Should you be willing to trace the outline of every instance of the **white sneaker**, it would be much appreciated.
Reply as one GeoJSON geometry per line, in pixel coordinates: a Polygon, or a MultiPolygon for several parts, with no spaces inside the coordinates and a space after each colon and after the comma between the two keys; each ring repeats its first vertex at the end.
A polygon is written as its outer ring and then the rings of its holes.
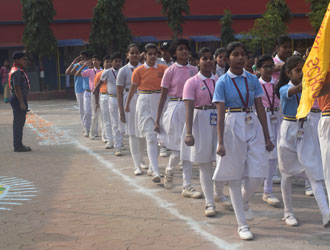
{"type": "Polygon", "coordinates": [[[323,220],[323,227],[326,228],[330,227],[330,214],[327,214],[322,216],[323,220]]]}
{"type": "Polygon", "coordinates": [[[103,137],[102,138],[102,142],[107,143],[108,142],[107,138],[103,137]]]}
{"type": "Polygon", "coordinates": [[[174,175],[173,172],[166,170],[165,173],[164,183],[164,187],[167,189],[171,189],[173,186],[173,179],[174,175]]]}
{"type": "Polygon", "coordinates": [[[238,229],[238,231],[239,237],[243,240],[253,240],[253,235],[248,226],[244,226],[238,229]]]}
{"type": "Polygon", "coordinates": [[[254,215],[252,210],[249,208],[249,209],[244,211],[245,216],[246,220],[248,220],[249,221],[254,219],[254,215]]]}
{"type": "Polygon", "coordinates": [[[224,195],[220,195],[222,196],[215,195],[214,197],[214,201],[219,203],[222,207],[228,210],[234,211],[233,210],[232,204],[231,201],[224,195]]]}
{"type": "Polygon", "coordinates": [[[277,176],[279,175],[274,175],[272,178],[272,183],[275,184],[280,184],[281,182],[281,177],[277,176]]]}
{"type": "Polygon", "coordinates": [[[113,143],[110,141],[109,140],[106,144],[105,149],[112,149],[113,147],[113,143]]]}
{"type": "Polygon", "coordinates": [[[89,137],[91,140],[95,140],[96,138],[96,136],[92,134],[90,134],[89,137]]]}
{"type": "Polygon", "coordinates": [[[141,162],[140,167],[143,169],[148,169],[149,167],[143,162],[141,162]]]}
{"type": "Polygon", "coordinates": [[[150,166],[147,171],[147,175],[149,176],[153,176],[153,171],[151,167],[152,166],[150,166]]]}
{"type": "Polygon", "coordinates": [[[156,174],[152,177],[152,181],[155,183],[160,183],[161,179],[160,175],[158,174],[156,174]]]}
{"type": "Polygon", "coordinates": [[[213,205],[207,205],[205,208],[205,212],[204,212],[206,217],[214,217],[216,214],[215,206],[213,205]]]}
{"type": "Polygon", "coordinates": [[[294,227],[299,225],[299,224],[297,220],[294,215],[290,215],[288,216],[283,218],[282,220],[284,220],[286,224],[286,225],[294,227]]]}
{"type": "Polygon", "coordinates": [[[160,157],[168,157],[168,155],[167,148],[165,147],[160,147],[160,157]]]}
{"type": "Polygon", "coordinates": [[[122,156],[123,155],[121,149],[120,148],[116,148],[115,151],[115,156],[122,156]]]}
{"type": "Polygon", "coordinates": [[[203,198],[203,194],[200,192],[196,190],[190,185],[191,186],[188,186],[182,189],[182,196],[186,198],[191,198],[196,199],[203,198]]]}
{"type": "Polygon", "coordinates": [[[140,167],[136,167],[134,171],[134,175],[138,176],[136,175],[142,175],[143,173],[142,169],[140,167]]]}
{"type": "Polygon", "coordinates": [[[279,205],[280,201],[272,194],[266,194],[264,193],[262,197],[262,200],[269,204],[269,205],[274,206],[275,206],[275,207],[279,205]]]}
{"type": "Polygon", "coordinates": [[[84,137],[89,137],[89,133],[86,129],[86,131],[84,131],[84,137]]]}
{"type": "Polygon", "coordinates": [[[305,195],[308,196],[314,196],[314,194],[312,188],[309,186],[305,188],[305,195]]]}

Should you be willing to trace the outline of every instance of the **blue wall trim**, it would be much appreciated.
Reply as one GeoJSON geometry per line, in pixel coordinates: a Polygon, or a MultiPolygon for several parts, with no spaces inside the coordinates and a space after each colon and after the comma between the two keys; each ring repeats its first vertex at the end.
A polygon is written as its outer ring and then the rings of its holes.
{"type": "MultiPolygon", "coordinates": [[[[184,20],[196,21],[205,20],[219,20],[224,16],[222,15],[195,15],[193,16],[186,16],[185,15],[184,20]]],[[[167,17],[160,16],[158,17],[136,17],[126,18],[125,20],[128,22],[136,22],[157,21],[167,21],[167,17]]],[[[90,23],[92,19],[58,19],[53,21],[55,24],[59,24],[80,23],[90,23]]],[[[263,15],[259,14],[252,14],[250,15],[231,15],[234,20],[250,19],[254,19],[259,18],[263,15]]],[[[24,21],[20,20],[14,20],[12,21],[0,21],[0,25],[20,25],[24,24],[24,21]]],[[[291,14],[292,17],[306,17],[306,13],[298,13],[296,14],[291,14]]]]}

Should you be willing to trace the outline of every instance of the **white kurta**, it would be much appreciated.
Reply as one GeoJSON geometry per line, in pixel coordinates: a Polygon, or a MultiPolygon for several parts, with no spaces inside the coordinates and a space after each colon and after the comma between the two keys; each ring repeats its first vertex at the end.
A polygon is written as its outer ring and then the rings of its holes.
{"type": "Polygon", "coordinates": [[[300,174],[304,171],[308,177],[316,181],[323,180],[322,164],[320,148],[319,143],[314,131],[309,120],[305,121],[303,126],[304,130],[304,136],[301,140],[297,138],[297,133],[301,126],[301,122],[295,122],[283,120],[280,127],[278,142],[278,152],[279,168],[283,176],[288,177],[300,174]]]}
{"type": "Polygon", "coordinates": [[[202,110],[194,109],[194,113],[192,133],[194,137],[195,142],[194,146],[187,146],[184,141],[186,133],[186,127],[184,126],[182,135],[181,144],[181,154],[180,156],[181,160],[186,160],[197,164],[204,163],[208,163],[216,160],[216,156],[217,134],[216,130],[216,126],[210,125],[210,113],[216,113],[216,110],[202,110]]]}
{"type": "Polygon", "coordinates": [[[257,117],[254,113],[250,113],[253,122],[247,126],[245,122],[245,113],[241,112],[233,113],[227,113],[225,118],[224,139],[224,143],[226,155],[222,157],[217,156],[217,164],[213,179],[217,181],[222,181],[241,180],[244,176],[253,177],[266,178],[268,175],[269,166],[268,159],[268,154],[265,147],[265,142],[262,127],[257,117]]]}

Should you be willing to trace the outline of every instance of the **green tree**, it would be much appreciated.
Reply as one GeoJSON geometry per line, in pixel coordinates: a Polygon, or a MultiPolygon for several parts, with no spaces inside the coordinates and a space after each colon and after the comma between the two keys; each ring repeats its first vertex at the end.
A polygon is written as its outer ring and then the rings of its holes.
{"type": "Polygon", "coordinates": [[[280,16],[282,21],[285,23],[289,23],[291,20],[291,12],[287,5],[285,0],[270,0],[270,1],[268,4],[267,8],[273,8],[277,10],[280,16]]]}
{"type": "Polygon", "coordinates": [[[310,11],[307,15],[313,28],[314,28],[315,32],[318,32],[319,29],[326,11],[329,4],[330,0],[306,0],[309,4],[310,2],[311,13],[310,11]]]}
{"type": "Polygon", "coordinates": [[[91,50],[95,53],[102,55],[116,51],[124,52],[131,39],[131,34],[129,29],[125,21],[125,18],[122,12],[125,0],[98,0],[97,4],[93,11],[92,26],[90,35],[89,40],[91,46],[91,50]]]}
{"type": "Polygon", "coordinates": [[[224,10],[224,15],[221,19],[220,21],[221,25],[221,35],[220,35],[222,43],[222,46],[225,47],[231,42],[236,40],[235,37],[235,33],[233,29],[232,28],[232,16],[230,11],[228,10],[224,10]]]}
{"type": "Polygon", "coordinates": [[[183,14],[189,15],[190,13],[190,9],[188,3],[189,0],[157,0],[158,2],[162,4],[162,14],[168,18],[168,24],[173,33],[174,38],[180,37],[178,36],[181,35],[183,31],[182,25],[184,22],[184,18],[183,14]]]}
{"type": "Polygon", "coordinates": [[[23,36],[23,41],[27,52],[39,56],[39,58],[46,56],[50,56],[54,55],[57,46],[57,42],[55,37],[49,25],[53,22],[53,18],[56,14],[54,9],[52,0],[21,0],[22,8],[23,18],[25,25],[23,36]]]}
{"type": "Polygon", "coordinates": [[[286,33],[288,29],[287,25],[284,21],[288,22],[290,20],[284,12],[285,9],[289,10],[287,7],[285,8],[284,3],[286,6],[285,0],[271,0],[266,6],[266,10],[262,17],[255,20],[254,26],[250,31],[246,33],[246,38],[244,42],[248,45],[249,49],[254,50],[258,49],[263,48],[264,52],[271,53],[275,47],[276,39],[278,36],[286,33]],[[280,8],[277,6],[281,6],[280,8]]]}

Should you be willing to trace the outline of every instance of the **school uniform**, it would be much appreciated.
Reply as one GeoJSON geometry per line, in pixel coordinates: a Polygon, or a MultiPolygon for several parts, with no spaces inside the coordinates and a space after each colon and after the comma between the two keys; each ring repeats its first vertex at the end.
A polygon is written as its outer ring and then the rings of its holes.
{"type": "MultiPolygon", "coordinates": [[[[273,59],[274,63],[275,66],[279,64],[284,64],[285,62],[281,60],[278,56],[277,54],[273,59]]],[[[274,72],[272,76],[273,80],[276,82],[278,82],[280,78],[280,71],[276,71],[278,72],[274,72]]]]}
{"type": "Polygon", "coordinates": [[[106,70],[102,73],[101,80],[103,81],[107,81],[108,102],[109,108],[110,119],[111,123],[113,140],[114,144],[114,148],[119,149],[121,148],[123,144],[123,140],[120,121],[119,116],[119,111],[118,107],[117,94],[116,83],[118,71],[113,68],[111,68],[106,70]]]}
{"type": "Polygon", "coordinates": [[[272,194],[272,177],[276,172],[278,164],[277,155],[277,137],[280,125],[282,120],[282,116],[280,110],[280,99],[276,95],[274,90],[277,83],[273,77],[270,82],[265,82],[260,76],[259,81],[265,93],[262,97],[262,102],[265,108],[267,122],[270,138],[275,147],[273,151],[268,152],[269,165],[269,176],[265,179],[264,188],[264,194],[272,194]]]}
{"type": "Polygon", "coordinates": [[[256,76],[248,72],[243,71],[242,75],[235,75],[230,70],[217,81],[213,99],[213,103],[221,102],[225,104],[226,112],[224,126],[224,143],[226,155],[222,157],[217,156],[217,165],[213,176],[213,180],[220,181],[229,181],[229,189],[238,224],[240,229],[247,227],[247,224],[244,212],[249,210],[248,201],[265,177],[268,177],[268,159],[262,127],[257,117],[253,111],[254,100],[263,96],[263,90],[256,76]],[[244,185],[243,194],[241,193],[242,177],[247,177],[244,185]]]}
{"type": "Polygon", "coordinates": [[[315,198],[321,211],[322,215],[329,214],[329,209],[326,200],[322,183],[323,178],[321,154],[317,136],[313,130],[310,118],[301,119],[300,121],[296,120],[296,114],[300,99],[301,93],[290,96],[288,95],[290,87],[294,87],[291,81],[286,85],[282,86],[280,89],[281,105],[283,116],[283,120],[280,127],[277,146],[278,148],[278,153],[279,167],[282,177],[282,181],[281,186],[284,205],[284,217],[287,218],[293,215],[293,211],[291,199],[291,189],[292,177],[300,174],[304,172],[311,183],[315,198]]]}
{"type": "MultiPolygon", "coordinates": [[[[74,85],[75,93],[79,110],[80,114],[81,121],[83,122],[84,129],[85,131],[89,131],[88,122],[88,115],[85,116],[84,107],[84,94],[85,90],[88,86],[88,78],[86,77],[78,76],[74,76],[74,85]]],[[[78,65],[77,69],[78,71],[81,66],[82,68],[82,65],[78,64],[74,64],[74,68],[75,67],[78,65]]],[[[88,69],[86,66],[84,70],[83,68],[83,71],[88,69]]]]}
{"type": "Polygon", "coordinates": [[[214,207],[213,186],[212,176],[213,174],[213,166],[212,162],[216,160],[216,146],[217,142],[216,121],[216,108],[212,104],[212,98],[214,91],[215,83],[217,79],[213,74],[210,78],[205,77],[199,72],[198,74],[187,80],[184,86],[183,95],[183,100],[190,100],[194,102],[194,109],[192,131],[195,141],[194,146],[187,146],[184,141],[186,133],[186,125],[184,125],[181,142],[181,152],[180,156],[181,160],[199,164],[200,168],[200,180],[203,192],[205,197],[206,207],[210,206],[214,207]]]}
{"type": "Polygon", "coordinates": [[[330,94],[327,94],[317,99],[319,106],[321,110],[322,111],[320,120],[318,126],[318,136],[320,144],[321,153],[323,165],[323,170],[325,183],[328,195],[328,199],[330,203],[330,163],[329,165],[330,159],[330,94]]]}
{"type": "MultiPolygon", "coordinates": [[[[131,153],[134,163],[135,168],[139,168],[143,160],[143,154],[145,146],[143,142],[145,141],[141,138],[137,137],[137,129],[135,119],[136,113],[136,109],[137,93],[134,93],[133,97],[130,103],[130,112],[125,112],[126,123],[122,125],[125,127],[125,132],[129,137],[129,144],[131,153]]],[[[122,86],[124,91],[123,96],[123,105],[125,106],[128,97],[128,93],[130,89],[131,85],[132,74],[135,69],[142,65],[139,63],[136,67],[128,63],[119,70],[116,83],[116,86],[122,86]]]]}
{"type": "Polygon", "coordinates": [[[135,119],[136,123],[136,136],[143,138],[145,137],[147,142],[147,149],[149,161],[152,168],[153,173],[154,177],[160,177],[158,165],[158,154],[157,137],[157,133],[154,129],[156,119],[157,111],[157,106],[159,102],[161,89],[161,80],[163,76],[165,70],[167,66],[160,64],[156,64],[151,67],[146,63],[135,69],[132,75],[132,84],[136,85],[139,92],[136,105],[136,115],[135,119]]]}
{"type": "MultiPolygon", "coordinates": [[[[187,80],[198,73],[197,69],[189,64],[185,65],[181,65],[176,62],[165,70],[164,76],[161,83],[161,87],[167,89],[168,91],[169,102],[164,107],[163,115],[160,124],[161,128],[160,133],[160,139],[165,147],[172,150],[166,170],[166,173],[173,175],[174,169],[180,160],[180,152],[183,128],[185,123],[185,105],[182,98],[184,85],[187,80]]],[[[191,185],[192,165],[184,163],[183,166],[183,188],[191,185]]]]}
{"type": "Polygon", "coordinates": [[[219,79],[223,74],[225,74],[225,67],[220,67],[217,63],[216,66],[216,74],[219,79]]]}
{"type": "Polygon", "coordinates": [[[88,77],[89,81],[89,91],[84,92],[86,96],[86,100],[84,103],[84,110],[86,110],[86,113],[91,113],[91,117],[90,134],[91,137],[96,136],[98,136],[98,128],[99,112],[95,112],[95,106],[96,108],[95,101],[95,95],[91,94],[94,89],[94,81],[95,77],[98,72],[102,71],[102,69],[92,68],[94,69],[88,69],[81,73],[82,78],[83,77],[88,77]]]}

